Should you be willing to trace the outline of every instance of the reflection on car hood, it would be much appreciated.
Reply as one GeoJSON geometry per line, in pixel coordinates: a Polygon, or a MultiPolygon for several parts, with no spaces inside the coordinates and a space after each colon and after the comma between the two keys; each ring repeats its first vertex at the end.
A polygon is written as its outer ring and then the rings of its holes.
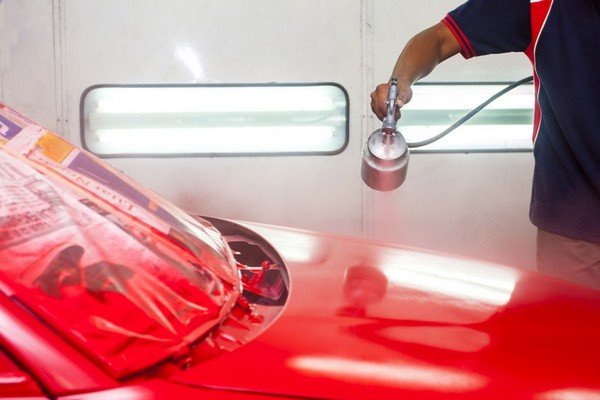
{"type": "Polygon", "coordinates": [[[383,246],[358,239],[312,233],[253,224],[246,224],[271,242],[287,263],[292,285],[286,309],[275,323],[255,340],[236,350],[198,363],[169,377],[173,381],[189,385],[304,398],[339,398],[354,399],[377,398],[537,398],[541,399],[562,398],[576,392],[600,394],[600,376],[596,365],[600,354],[600,293],[530,272],[479,261],[431,253],[416,249],[383,246]],[[239,372],[233,377],[229,372],[234,368],[239,372]]]}
{"type": "Polygon", "coordinates": [[[0,280],[0,288],[37,315],[114,376],[121,376],[138,371],[177,352],[202,336],[225,316],[240,294],[240,284],[233,255],[219,233],[206,221],[193,219],[155,194],[145,190],[95,157],[0,104],[0,280]]]}

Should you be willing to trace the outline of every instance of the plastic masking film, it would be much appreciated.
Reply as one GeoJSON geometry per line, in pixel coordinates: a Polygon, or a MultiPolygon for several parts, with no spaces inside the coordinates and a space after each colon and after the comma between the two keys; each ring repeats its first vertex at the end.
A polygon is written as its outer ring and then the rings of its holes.
{"type": "Polygon", "coordinates": [[[200,338],[223,319],[237,300],[241,287],[235,261],[229,248],[219,233],[207,222],[196,220],[150,191],[146,190],[94,156],[0,104],[0,286],[84,352],[101,363],[112,375],[121,376],[134,372],[184,350],[192,342],[200,338]]]}

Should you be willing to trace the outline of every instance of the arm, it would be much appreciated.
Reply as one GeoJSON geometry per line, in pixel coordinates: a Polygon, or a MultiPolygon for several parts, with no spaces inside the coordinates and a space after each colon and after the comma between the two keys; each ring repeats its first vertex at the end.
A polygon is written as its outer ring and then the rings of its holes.
{"type": "MultiPolygon", "coordinates": [[[[461,46],[448,27],[441,22],[415,35],[407,44],[401,53],[397,61],[392,74],[398,81],[398,99],[396,104],[400,107],[409,102],[412,96],[411,86],[418,80],[426,76],[441,62],[461,51],[461,46]]],[[[388,109],[386,104],[389,83],[379,84],[371,96],[371,108],[381,121],[386,115],[388,109]]]]}

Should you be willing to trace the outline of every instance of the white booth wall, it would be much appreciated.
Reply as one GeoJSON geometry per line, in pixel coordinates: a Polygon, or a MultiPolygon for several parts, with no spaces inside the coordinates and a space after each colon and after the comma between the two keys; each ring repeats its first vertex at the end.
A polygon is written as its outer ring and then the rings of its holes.
{"type": "MultiPolygon", "coordinates": [[[[328,232],[467,256],[528,268],[534,267],[535,230],[527,218],[534,156],[528,152],[412,154],[408,178],[402,187],[391,193],[372,192],[360,179],[361,146],[368,135],[381,124],[369,111],[370,93],[376,84],[387,80],[399,52],[411,36],[443,18],[446,12],[460,4],[460,0],[331,0],[325,1],[303,0],[211,0],[0,0],[0,100],[79,144],[80,140],[80,97],[86,88],[98,84],[184,83],[294,83],[337,82],[347,90],[350,104],[349,145],[341,154],[326,156],[195,157],[179,158],[112,158],[109,162],[192,213],[328,232]],[[181,54],[192,54],[199,62],[192,66],[181,54]]],[[[442,64],[424,81],[449,82],[482,82],[515,81],[531,74],[531,66],[522,53],[465,60],[458,56],[442,64]]]]}

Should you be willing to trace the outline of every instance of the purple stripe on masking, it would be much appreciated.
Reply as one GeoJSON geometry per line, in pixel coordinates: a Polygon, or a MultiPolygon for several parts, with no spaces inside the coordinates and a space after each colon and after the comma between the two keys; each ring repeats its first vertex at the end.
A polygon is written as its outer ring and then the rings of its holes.
{"type": "Polygon", "coordinates": [[[106,169],[85,153],[81,153],[77,155],[69,166],[69,168],[104,185],[126,197],[132,202],[147,210],[161,219],[172,224],[174,221],[171,215],[161,208],[154,210],[149,209],[150,199],[138,191],[133,187],[123,180],[117,175],[106,169]]]}
{"type": "Polygon", "coordinates": [[[23,129],[11,121],[4,117],[5,116],[0,115],[0,136],[10,140],[11,139],[23,129]]]}

